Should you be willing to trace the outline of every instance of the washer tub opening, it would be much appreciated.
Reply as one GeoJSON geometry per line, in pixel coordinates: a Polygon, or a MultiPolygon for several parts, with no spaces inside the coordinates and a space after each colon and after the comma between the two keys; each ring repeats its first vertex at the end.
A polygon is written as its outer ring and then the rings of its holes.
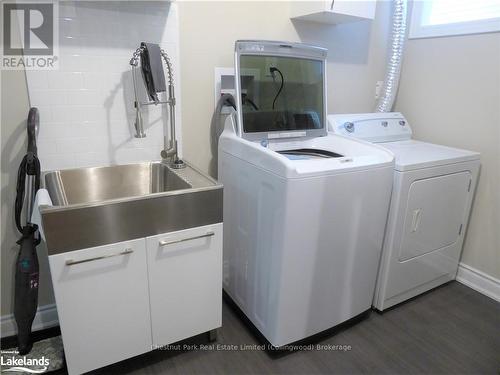
{"type": "Polygon", "coordinates": [[[339,158],[345,156],[331,151],[326,150],[305,148],[300,148],[302,149],[282,150],[277,152],[292,160],[310,159],[319,158],[339,158]]]}

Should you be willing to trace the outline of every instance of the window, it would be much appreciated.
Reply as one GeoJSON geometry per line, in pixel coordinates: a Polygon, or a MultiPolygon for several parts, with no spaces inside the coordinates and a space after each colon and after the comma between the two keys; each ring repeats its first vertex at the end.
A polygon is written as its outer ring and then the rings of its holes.
{"type": "Polygon", "coordinates": [[[410,27],[409,38],[420,38],[470,34],[500,31],[500,0],[415,0],[413,3],[410,27]]]}

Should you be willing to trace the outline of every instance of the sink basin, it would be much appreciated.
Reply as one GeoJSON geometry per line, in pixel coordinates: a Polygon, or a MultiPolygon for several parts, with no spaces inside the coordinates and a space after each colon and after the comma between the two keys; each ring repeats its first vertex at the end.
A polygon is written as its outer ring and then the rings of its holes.
{"type": "Polygon", "coordinates": [[[186,162],[186,169],[173,169],[163,161],[150,162],[106,167],[82,168],[45,172],[43,176],[43,185],[48,190],[53,206],[41,206],[42,225],[49,255],[109,244],[222,222],[222,185],[186,162]]]}
{"type": "Polygon", "coordinates": [[[97,202],[114,199],[142,196],[149,194],[192,188],[192,186],[165,164],[160,162],[143,163],[105,167],[85,168],[73,169],[49,172],[45,175],[45,184],[55,205],[62,205],[97,202]]]}

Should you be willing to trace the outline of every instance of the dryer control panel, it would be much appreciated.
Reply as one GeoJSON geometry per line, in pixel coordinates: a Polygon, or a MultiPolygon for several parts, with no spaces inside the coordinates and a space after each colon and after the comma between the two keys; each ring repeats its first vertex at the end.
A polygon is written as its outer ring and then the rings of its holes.
{"type": "Polygon", "coordinates": [[[329,132],[336,134],[353,137],[367,141],[378,143],[404,140],[408,140],[412,138],[412,131],[410,126],[404,116],[398,112],[389,112],[385,113],[371,113],[349,114],[339,114],[327,115],[329,132]]]}

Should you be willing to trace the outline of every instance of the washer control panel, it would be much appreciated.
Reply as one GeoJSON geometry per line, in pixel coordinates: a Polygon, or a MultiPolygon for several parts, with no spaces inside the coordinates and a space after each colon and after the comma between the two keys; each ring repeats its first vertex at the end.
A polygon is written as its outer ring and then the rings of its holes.
{"type": "Polygon", "coordinates": [[[404,116],[398,112],[390,112],[386,113],[373,113],[351,114],[340,114],[328,115],[328,122],[329,132],[336,134],[357,138],[376,143],[381,142],[387,142],[403,140],[408,140],[412,138],[412,130],[404,116]]]}

